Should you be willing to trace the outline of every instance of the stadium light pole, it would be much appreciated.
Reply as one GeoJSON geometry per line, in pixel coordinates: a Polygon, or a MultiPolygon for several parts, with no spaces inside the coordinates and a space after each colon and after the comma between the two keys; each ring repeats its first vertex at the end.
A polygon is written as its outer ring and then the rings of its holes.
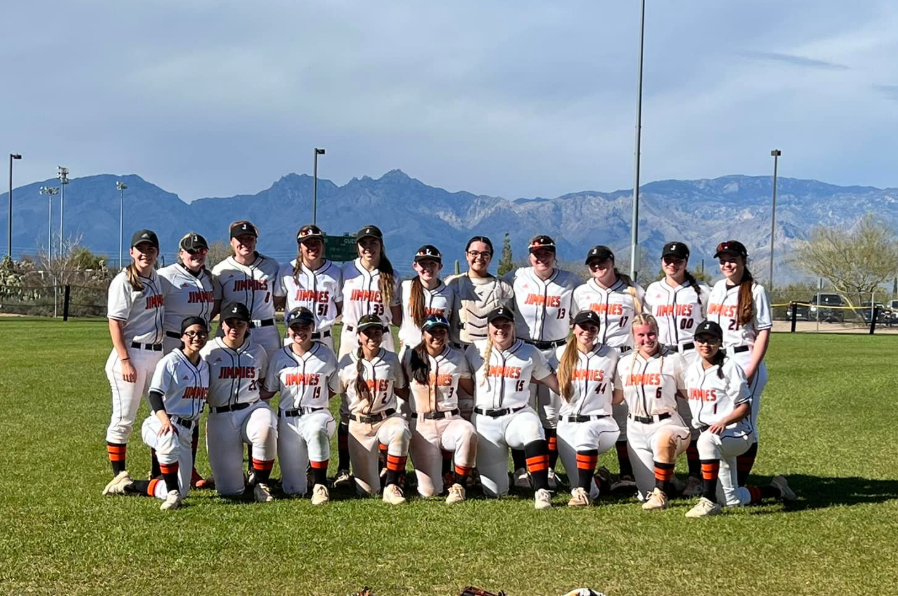
{"type": "Polygon", "coordinates": [[[53,196],[59,192],[59,187],[44,187],[46,186],[40,188],[40,193],[48,195],[48,250],[47,257],[48,267],[52,256],[52,206],[53,196]]]}
{"type": "Polygon", "coordinates": [[[315,148],[314,151],[314,166],[313,171],[314,175],[313,186],[313,205],[312,224],[317,226],[317,191],[318,175],[317,171],[318,167],[318,155],[325,155],[325,149],[315,148]]]}
{"type": "Polygon", "coordinates": [[[21,160],[22,158],[21,154],[9,153],[9,184],[8,207],[8,248],[7,255],[11,261],[12,259],[12,236],[13,230],[12,226],[13,212],[13,164],[14,160],[21,160]]]}
{"type": "Polygon", "coordinates": [[[60,231],[59,235],[60,239],[59,248],[59,255],[61,259],[63,257],[64,243],[64,191],[65,187],[69,182],[68,176],[69,172],[68,168],[61,166],[57,166],[57,177],[60,181],[61,186],[60,213],[60,231]]]}
{"type": "Polygon", "coordinates": [[[777,173],[778,167],[778,159],[782,154],[781,150],[776,149],[771,151],[771,155],[774,159],[773,188],[772,207],[771,230],[770,253],[770,262],[769,285],[768,292],[772,292],[774,283],[774,240],[776,216],[777,173]]]}
{"type": "Polygon", "coordinates": [[[116,188],[120,193],[120,219],[119,242],[119,269],[122,269],[123,255],[123,198],[124,192],[127,188],[126,184],[120,181],[116,181],[116,188]]]}
{"type": "Polygon", "coordinates": [[[641,5],[638,59],[637,104],[635,155],[635,167],[633,197],[631,236],[630,277],[636,282],[636,268],[638,233],[638,216],[641,148],[641,124],[643,65],[644,32],[645,14],[645,0],[642,0],[641,5]]]}

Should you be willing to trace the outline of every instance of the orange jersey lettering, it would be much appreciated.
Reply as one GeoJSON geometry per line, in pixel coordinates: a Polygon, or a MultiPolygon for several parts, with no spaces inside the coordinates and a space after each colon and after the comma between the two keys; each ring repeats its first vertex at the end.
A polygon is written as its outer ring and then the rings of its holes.
{"type": "Polygon", "coordinates": [[[355,289],[351,291],[350,299],[351,301],[374,302],[381,302],[381,295],[380,291],[374,290],[367,290],[355,289]]]}
{"type": "Polygon", "coordinates": [[[206,303],[210,303],[214,302],[214,291],[190,291],[188,297],[188,304],[206,303]]]}
{"type": "Polygon", "coordinates": [[[619,315],[623,315],[623,304],[594,303],[589,305],[589,309],[600,314],[619,315]]]}
{"type": "Polygon", "coordinates": [[[521,375],[521,367],[494,365],[490,365],[487,376],[490,377],[502,377],[514,379],[519,379],[521,375]]]}
{"type": "Polygon", "coordinates": [[[219,372],[219,379],[244,379],[246,378],[251,379],[255,378],[256,370],[255,372],[255,367],[222,367],[219,372]]]}
{"type": "Polygon", "coordinates": [[[708,315],[718,315],[731,318],[736,318],[738,309],[737,305],[727,305],[716,303],[710,303],[708,310],[708,315]]]}
{"type": "Polygon", "coordinates": [[[660,386],[662,383],[662,378],[661,374],[655,373],[647,373],[645,374],[631,374],[626,377],[626,384],[629,386],[645,386],[649,385],[654,386],[660,386]]]}
{"type": "Polygon", "coordinates": [[[268,284],[267,280],[244,279],[242,280],[234,280],[234,284],[233,291],[237,292],[244,291],[250,291],[254,290],[259,291],[266,291],[268,288],[268,284]]]}
{"type": "Polygon", "coordinates": [[[208,387],[187,387],[184,392],[182,399],[192,399],[201,400],[205,401],[207,399],[208,387]]]}
{"type": "Polygon", "coordinates": [[[561,307],[561,296],[548,295],[548,296],[530,293],[527,296],[525,300],[525,304],[530,305],[544,305],[547,307],[561,307]]]}
{"type": "Polygon", "coordinates": [[[717,400],[716,389],[705,389],[691,388],[689,391],[689,399],[694,400],[699,400],[709,402],[713,402],[717,400]]]}
{"type": "Polygon", "coordinates": [[[377,380],[365,380],[368,387],[371,392],[380,391],[387,391],[389,388],[389,380],[385,379],[379,379],[377,380]]]}
{"type": "Polygon", "coordinates": [[[580,370],[574,369],[571,374],[571,380],[574,381],[584,381],[582,380],[591,381],[602,382],[605,377],[604,370],[580,370]]]}
{"type": "Polygon", "coordinates": [[[329,300],[329,291],[318,291],[303,289],[297,289],[295,297],[295,301],[300,302],[306,302],[327,303],[329,300]]]}
{"type": "Polygon", "coordinates": [[[443,374],[435,375],[434,373],[430,373],[429,377],[429,381],[432,386],[445,386],[447,387],[452,385],[452,375],[447,374],[443,374]]]}
{"type": "Polygon", "coordinates": [[[319,385],[320,379],[320,374],[316,373],[310,373],[306,374],[298,373],[288,373],[283,380],[285,386],[315,386],[319,385]]]}
{"type": "Polygon", "coordinates": [[[676,304],[674,305],[657,305],[655,309],[655,316],[658,317],[666,316],[687,317],[692,317],[693,305],[691,304],[676,304]]]}
{"type": "Polygon", "coordinates": [[[160,295],[154,295],[146,297],[146,310],[154,309],[162,307],[164,303],[164,298],[160,295]]]}

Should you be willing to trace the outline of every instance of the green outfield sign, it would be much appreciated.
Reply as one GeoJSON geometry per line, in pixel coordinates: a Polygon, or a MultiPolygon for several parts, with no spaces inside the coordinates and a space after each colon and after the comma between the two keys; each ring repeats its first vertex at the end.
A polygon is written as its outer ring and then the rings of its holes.
{"type": "Polygon", "coordinates": [[[358,257],[355,234],[347,234],[340,236],[325,236],[325,242],[326,258],[335,262],[345,262],[352,261],[358,257]]]}

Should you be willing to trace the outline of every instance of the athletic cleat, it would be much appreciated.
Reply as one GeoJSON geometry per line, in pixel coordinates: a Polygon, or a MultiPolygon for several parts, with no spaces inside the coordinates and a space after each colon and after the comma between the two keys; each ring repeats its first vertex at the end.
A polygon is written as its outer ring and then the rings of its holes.
{"type": "Polygon", "coordinates": [[[549,491],[545,489],[540,489],[535,492],[535,509],[540,510],[547,509],[551,507],[551,501],[552,497],[549,491]]]}
{"type": "Polygon", "coordinates": [[[625,489],[636,488],[636,483],[634,478],[630,475],[621,475],[611,486],[611,491],[616,491],[621,489],[625,489]]]}
{"type": "Polygon", "coordinates": [[[671,485],[674,495],[681,495],[685,489],[685,484],[675,476],[671,480],[671,485]]]}
{"type": "Polygon", "coordinates": [[[685,514],[685,517],[690,518],[697,518],[720,514],[722,510],[720,504],[715,503],[706,498],[702,497],[696,505],[685,514]]]}
{"type": "Polygon", "coordinates": [[[333,478],[332,483],[332,488],[337,489],[347,489],[351,487],[352,483],[352,478],[349,471],[344,469],[340,469],[342,470],[338,470],[337,475],[333,478]]]}
{"type": "Polygon", "coordinates": [[[682,492],[682,496],[690,498],[700,496],[703,491],[703,484],[701,479],[691,476],[687,480],[685,487],[682,492]]]}
{"type": "Polygon", "coordinates": [[[402,490],[397,484],[391,484],[384,487],[382,501],[392,505],[398,505],[406,503],[402,490]]]}
{"type": "Polygon", "coordinates": [[[168,492],[168,493],[164,501],[161,503],[160,508],[162,510],[173,510],[178,509],[182,506],[183,500],[182,502],[181,496],[178,490],[172,490],[168,492]]]}
{"type": "Polygon", "coordinates": [[[455,476],[453,472],[447,472],[442,476],[444,493],[448,493],[448,489],[455,483],[455,476]]]}
{"type": "Polygon", "coordinates": [[[578,487],[571,491],[572,496],[568,503],[568,507],[585,507],[590,505],[591,501],[588,493],[585,489],[578,487]]]}
{"type": "Polygon", "coordinates": [[[556,477],[555,470],[552,468],[548,468],[548,480],[549,488],[553,490],[557,489],[558,483],[556,477]]]}
{"type": "Polygon", "coordinates": [[[646,511],[665,509],[668,507],[668,498],[666,494],[658,488],[656,487],[652,492],[646,502],[642,504],[642,509],[646,511]]]}
{"type": "Polygon", "coordinates": [[[311,500],[311,505],[319,505],[324,504],[329,502],[329,492],[326,486],[321,484],[316,484],[313,488],[311,500]]]}
{"type": "Polygon", "coordinates": [[[608,469],[604,466],[600,466],[597,470],[594,476],[594,480],[600,494],[602,494],[612,491],[613,479],[608,469]]]}
{"type": "Polygon", "coordinates": [[[251,470],[245,474],[245,483],[247,486],[251,486],[255,485],[255,476],[254,472],[251,470]]]}
{"type": "Polygon", "coordinates": [[[513,478],[513,483],[516,488],[522,488],[526,489],[531,487],[530,479],[527,470],[524,468],[520,468],[514,471],[513,478]]]}
{"type": "Polygon", "coordinates": [[[466,500],[466,492],[464,487],[461,484],[455,483],[450,486],[448,495],[446,501],[447,504],[452,504],[462,502],[466,500]]]}
{"type": "Polygon", "coordinates": [[[789,486],[786,478],[781,475],[777,475],[771,480],[771,485],[776,487],[780,490],[782,499],[785,501],[793,501],[797,500],[797,496],[793,490],[789,486]]]}
{"type": "Polygon", "coordinates": [[[124,495],[127,487],[128,488],[134,483],[127,471],[123,471],[118,474],[107,484],[103,490],[103,495],[124,495]]]}
{"type": "Polygon", "coordinates": [[[271,493],[270,489],[267,484],[259,482],[255,484],[253,490],[255,501],[261,503],[266,503],[274,501],[274,499],[271,493]]]}

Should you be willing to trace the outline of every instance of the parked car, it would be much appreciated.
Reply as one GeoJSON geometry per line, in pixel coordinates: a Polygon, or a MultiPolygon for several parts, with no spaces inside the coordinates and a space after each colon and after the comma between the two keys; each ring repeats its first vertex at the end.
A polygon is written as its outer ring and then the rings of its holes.
{"type": "MultiPolygon", "coordinates": [[[[815,295],[806,301],[811,306],[798,305],[794,305],[796,320],[813,321],[818,320],[818,307],[819,309],[819,319],[821,322],[840,323],[844,321],[844,311],[835,307],[840,307],[845,305],[840,295],[831,293],[821,293],[815,295]]],[[[792,305],[786,311],[787,319],[792,319],[792,305]]]]}
{"type": "Polygon", "coordinates": [[[883,303],[877,302],[873,303],[868,301],[861,303],[860,310],[865,322],[869,324],[871,322],[874,309],[878,309],[877,314],[877,324],[889,324],[892,318],[892,313],[883,303]]]}
{"type": "Polygon", "coordinates": [[[888,307],[891,312],[891,318],[890,325],[898,325],[898,300],[893,300],[888,303],[888,307]]]}

